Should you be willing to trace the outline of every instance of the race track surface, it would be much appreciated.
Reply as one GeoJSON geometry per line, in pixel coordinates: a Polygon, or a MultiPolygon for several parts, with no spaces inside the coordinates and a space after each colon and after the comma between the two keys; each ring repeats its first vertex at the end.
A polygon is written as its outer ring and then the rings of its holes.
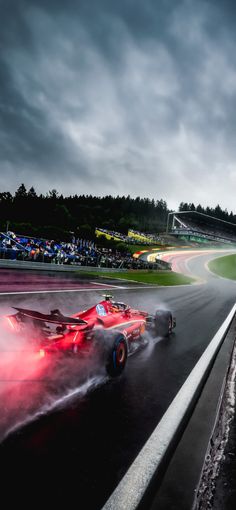
{"type": "MultiPolygon", "coordinates": [[[[72,274],[53,272],[28,271],[13,269],[14,270],[0,269],[0,293],[19,292],[33,292],[49,290],[51,291],[66,290],[72,290],[99,289],[103,289],[105,283],[100,283],[98,278],[96,282],[96,277],[92,278],[95,281],[91,281],[86,278],[78,278],[77,274],[71,273],[72,274]]],[[[116,283],[112,284],[107,280],[106,286],[112,288],[120,285],[116,283]]]]}
{"type": "MultiPolygon", "coordinates": [[[[205,264],[213,255],[208,253],[191,258],[188,253],[180,265],[206,283],[189,286],[167,288],[142,288],[124,284],[124,288],[113,288],[112,293],[117,299],[128,303],[132,306],[153,312],[157,307],[163,307],[171,310],[177,319],[177,327],[171,338],[150,341],[147,347],[129,358],[125,372],[119,379],[110,380],[96,364],[82,364],[79,370],[65,362],[56,373],[46,371],[46,378],[42,375],[36,380],[13,381],[8,388],[5,381],[1,381],[2,415],[0,426],[1,442],[0,446],[1,472],[5,472],[2,480],[7,486],[8,480],[20,481],[20,486],[27,502],[32,501],[27,488],[29,481],[39,500],[45,496],[47,490],[54,503],[58,504],[62,498],[84,510],[99,510],[122,477],[157,424],[181,386],[235,302],[236,286],[234,282],[218,278],[206,271],[205,264]]],[[[10,313],[12,306],[30,307],[42,311],[59,308],[66,314],[70,314],[99,300],[106,287],[96,288],[92,292],[85,290],[90,283],[81,282],[86,286],[83,292],[66,292],[62,284],[62,292],[51,294],[0,295],[0,314],[10,313]]],[[[54,288],[47,279],[47,290],[54,288]]],[[[17,288],[25,291],[24,281],[17,288]]]]}

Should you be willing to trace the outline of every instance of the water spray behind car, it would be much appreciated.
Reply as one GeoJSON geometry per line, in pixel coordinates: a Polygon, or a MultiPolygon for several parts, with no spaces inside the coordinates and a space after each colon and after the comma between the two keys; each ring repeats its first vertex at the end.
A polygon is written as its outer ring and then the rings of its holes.
{"type": "Polygon", "coordinates": [[[128,304],[114,300],[112,296],[106,294],[100,302],[85,310],[69,315],[65,315],[58,309],[51,309],[50,313],[46,313],[30,308],[15,307],[14,313],[8,315],[5,319],[10,331],[2,336],[2,350],[7,352],[7,346],[11,345],[11,357],[7,356],[7,362],[0,367],[2,380],[5,376],[5,384],[2,388],[2,399],[5,412],[4,419],[0,425],[0,430],[12,430],[17,424],[25,422],[43,412],[47,412],[58,404],[63,405],[68,399],[88,391],[95,386],[106,381],[108,377],[119,377],[126,367],[127,358],[136,352],[137,346],[143,347],[148,339],[149,348],[155,344],[148,338],[147,332],[156,337],[164,337],[170,335],[175,325],[175,320],[170,311],[158,308],[154,314],[137,309],[131,308],[128,304]]]}
{"type": "Polygon", "coordinates": [[[14,330],[10,321],[5,316],[5,306],[0,313],[0,391],[1,416],[0,421],[0,442],[11,432],[44,414],[49,412],[58,407],[66,405],[74,399],[81,398],[98,386],[106,382],[107,376],[100,369],[95,356],[88,360],[68,357],[66,360],[59,356],[50,357],[44,356],[32,341],[29,335],[14,330]]]}

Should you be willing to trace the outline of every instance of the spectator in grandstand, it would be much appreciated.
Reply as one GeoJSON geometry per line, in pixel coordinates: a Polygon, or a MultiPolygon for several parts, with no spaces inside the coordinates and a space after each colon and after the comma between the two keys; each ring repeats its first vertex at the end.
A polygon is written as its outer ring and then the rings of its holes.
{"type": "Polygon", "coordinates": [[[0,256],[3,257],[42,262],[54,262],[58,264],[73,264],[99,267],[122,268],[145,268],[149,267],[146,262],[139,260],[134,260],[130,253],[121,254],[117,251],[112,252],[112,249],[103,248],[99,251],[93,242],[81,239],[75,244],[72,242],[63,242],[57,243],[53,240],[45,240],[34,238],[30,238],[26,236],[17,236],[11,233],[11,237],[1,234],[0,243],[0,256]]]}

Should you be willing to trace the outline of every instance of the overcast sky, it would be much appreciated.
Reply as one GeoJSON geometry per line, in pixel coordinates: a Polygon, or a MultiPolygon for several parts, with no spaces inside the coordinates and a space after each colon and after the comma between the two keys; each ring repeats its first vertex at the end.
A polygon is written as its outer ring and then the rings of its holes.
{"type": "Polygon", "coordinates": [[[0,191],[14,191],[23,181],[28,189],[32,184],[38,193],[54,188],[63,194],[124,195],[147,197],[166,200],[169,207],[176,208],[182,200],[212,206],[218,204],[236,213],[236,11],[234,0],[4,0],[0,0],[0,191]]]}

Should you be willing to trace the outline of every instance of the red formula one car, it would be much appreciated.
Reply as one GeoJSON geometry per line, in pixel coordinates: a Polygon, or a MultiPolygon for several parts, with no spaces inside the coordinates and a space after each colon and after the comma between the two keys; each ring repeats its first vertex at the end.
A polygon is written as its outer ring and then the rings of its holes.
{"type": "Polygon", "coordinates": [[[127,358],[137,347],[137,343],[142,344],[144,332],[150,329],[156,336],[167,336],[171,334],[176,322],[170,311],[158,310],[153,316],[146,312],[134,309],[124,303],[114,301],[110,295],[105,295],[103,301],[85,311],[81,311],[69,317],[64,316],[59,310],[53,310],[48,315],[36,311],[20,308],[15,308],[18,312],[7,317],[13,329],[20,332],[28,333],[40,352],[42,356],[55,352],[80,354],[91,352],[94,347],[103,360],[107,373],[113,377],[120,375],[125,367],[127,358]]]}

